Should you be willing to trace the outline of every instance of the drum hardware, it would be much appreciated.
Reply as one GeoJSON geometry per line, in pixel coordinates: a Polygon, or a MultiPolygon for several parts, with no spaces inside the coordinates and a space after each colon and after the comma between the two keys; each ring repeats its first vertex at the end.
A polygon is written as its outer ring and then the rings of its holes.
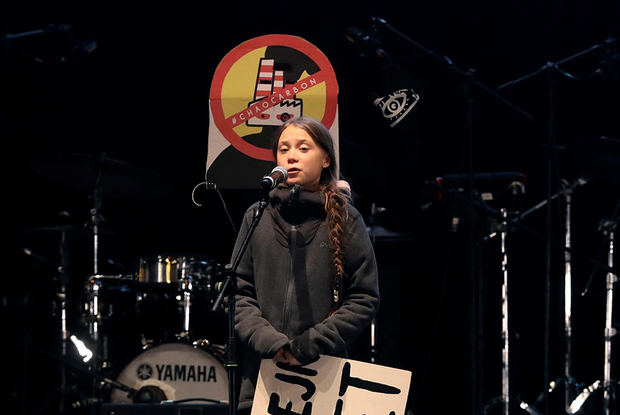
{"type": "Polygon", "coordinates": [[[189,338],[190,332],[190,319],[191,297],[192,290],[193,288],[192,283],[192,279],[188,277],[184,277],[180,282],[180,291],[182,296],[183,318],[183,331],[176,336],[180,339],[189,338]]]}
{"type": "Polygon", "coordinates": [[[101,213],[103,198],[127,200],[146,200],[163,198],[170,193],[170,184],[157,174],[148,170],[117,160],[109,158],[104,151],[100,156],[93,156],[84,154],[58,153],[55,158],[34,160],[29,163],[31,169],[46,179],[72,190],[88,194],[92,200],[93,205],[89,212],[92,236],[93,262],[93,275],[99,274],[99,249],[101,226],[104,221],[101,213]]]}
{"type": "MultiPolygon", "coordinates": [[[[554,172],[557,168],[557,152],[566,148],[559,145],[557,140],[556,99],[558,75],[564,78],[576,80],[580,78],[563,69],[562,66],[575,62],[598,51],[603,51],[609,48],[612,39],[605,39],[603,42],[596,44],[563,59],[553,62],[549,61],[537,70],[498,86],[496,90],[501,92],[505,89],[542,76],[546,83],[547,107],[546,178],[545,229],[544,234],[546,258],[545,264],[544,301],[545,310],[544,315],[544,337],[543,392],[544,413],[549,413],[549,400],[550,370],[551,342],[550,336],[551,328],[551,261],[553,241],[552,232],[552,210],[551,203],[553,199],[554,178],[554,172]]],[[[567,410],[570,399],[568,393],[568,386],[570,382],[569,371],[570,361],[565,361],[570,352],[570,337],[566,337],[571,326],[564,321],[564,345],[567,346],[564,352],[564,382],[565,386],[564,401],[564,409],[567,410]]],[[[570,304],[565,304],[565,319],[570,317],[566,309],[570,304]]],[[[564,253],[573,251],[565,246],[564,253]]],[[[565,299],[567,294],[567,287],[565,286],[565,299]]],[[[567,276],[565,274],[565,285],[567,276]]]]}
{"type": "Polygon", "coordinates": [[[170,284],[187,280],[192,279],[197,282],[206,289],[211,289],[212,280],[217,276],[217,267],[213,262],[206,259],[195,256],[177,255],[168,255],[161,254],[157,255],[140,257],[139,264],[138,281],[141,283],[166,284],[170,284]]]}
{"type": "MultiPolygon", "coordinates": [[[[87,345],[70,331],[69,326],[70,320],[68,306],[72,300],[69,290],[70,277],[69,273],[70,267],[70,241],[90,239],[92,233],[88,228],[76,227],[70,224],[66,223],[60,225],[37,227],[25,229],[25,234],[35,236],[40,239],[49,235],[59,239],[58,248],[60,260],[60,265],[55,265],[54,261],[28,248],[22,250],[25,254],[54,271],[54,280],[57,285],[55,297],[55,310],[54,314],[58,319],[58,327],[60,342],[60,348],[57,355],[49,354],[44,355],[53,358],[61,363],[59,367],[58,394],[58,413],[64,413],[77,404],[69,402],[71,394],[78,391],[78,385],[68,385],[67,367],[72,363],[69,359],[69,347],[73,344],[85,363],[90,364],[91,370],[87,371],[73,364],[72,368],[83,373],[99,373],[97,361],[100,353],[98,348],[89,341],[87,345]],[[90,348],[96,350],[91,352],[90,348]]],[[[84,319],[91,331],[91,337],[97,338],[97,331],[100,321],[95,315],[84,319]]],[[[61,212],[58,216],[65,220],[71,217],[67,212],[61,212]]],[[[98,382],[92,376],[93,382],[98,382]]],[[[84,404],[77,402],[78,406],[84,404]]],[[[89,401],[96,398],[88,398],[89,401]]],[[[98,304],[94,304],[95,309],[98,304]]]]}
{"type": "Polygon", "coordinates": [[[101,342],[103,341],[100,337],[100,328],[102,321],[101,312],[99,302],[99,291],[101,287],[101,280],[102,276],[95,275],[88,280],[86,284],[88,293],[86,302],[84,305],[85,316],[83,316],[83,321],[87,324],[90,337],[94,345],[94,357],[92,365],[93,372],[98,373],[102,367],[107,367],[107,353],[103,354],[101,342]]]}
{"type": "MultiPolygon", "coordinates": [[[[173,335],[178,340],[193,340],[192,327],[192,308],[201,303],[211,306],[215,292],[214,285],[216,280],[221,278],[219,265],[207,259],[193,256],[157,255],[149,257],[141,257],[139,263],[138,284],[151,290],[161,290],[168,286],[173,290],[181,316],[181,326],[179,331],[173,335]]],[[[139,302],[144,297],[139,297],[139,302]]]]}
{"type": "MultiPolygon", "coordinates": [[[[46,266],[51,270],[53,269],[57,275],[53,279],[58,282],[55,305],[56,310],[55,314],[59,316],[59,324],[60,352],[61,360],[66,361],[68,348],[69,337],[69,333],[67,325],[67,286],[70,280],[69,269],[69,247],[67,242],[68,236],[68,232],[75,229],[70,225],[61,225],[52,227],[31,229],[30,231],[53,230],[54,234],[60,231],[58,246],[58,251],[60,259],[60,265],[55,265],[53,260],[49,259],[44,256],[37,253],[28,248],[24,248],[22,252],[37,261],[46,266]]],[[[64,413],[66,409],[66,397],[68,389],[67,384],[67,377],[65,365],[60,365],[59,384],[60,397],[58,409],[59,413],[64,413]]]]}
{"type": "MultiPolygon", "coordinates": [[[[501,353],[502,358],[501,369],[501,396],[490,399],[481,406],[481,412],[486,413],[494,407],[500,407],[502,414],[507,415],[520,399],[510,399],[516,397],[510,386],[510,357],[509,292],[508,242],[509,231],[515,227],[526,228],[520,221],[527,215],[519,214],[518,207],[521,201],[521,197],[525,192],[525,184],[526,176],[518,172],[510,172],[482,173],[473,174],[469,177],[471,181],[467,182],[468,177],[464,175],[446,175],[438,178],[432,183],[428,183],[440,192],[444,192],[463,200],[471,201],[474,207],[479,208],[491,216],[489,223],[491,230],[480,240],[485,242],[499,236],[501,261],[500,270],[502,275],[501,294],[501,338],[502,342],[501,353]],[[490,202],[511,207],[502,207],[498,210],[488,206],[490,202]],[[471,195],[463,195],[466,191],[476,194],[478,199],[470,199],[471,195]]],[[[452,232],[457,232],[460,219],[455,212],[452,222],[452,232]]],[[[475,316],[478,325],[484,324],[477,321],[482,315],[478,309],[475,316]]],[[[482,298],[479,286],[475,292],[478,297],[482,298]]],[[[529,406],[524,402],[520,402],[520,407],[529,406]]]]}
{"type": "MultiPolygon", "coordinates": [[[[92,364],[96,372],[117,373],[125,362],[122,358],[153,349],[159,345],[171,342],[180,342],[211,350],[215,353],[209,340],[205,340],[203,336],[214,334],[207,330],[213,327],[213,320],[208,318],[214,294],[211,289],[216,279],[220,278],[218,265],[206,259],[185,256],[156,261],[151,264],[165,263],[171,283],[140,282],[138,274],[120,275],[95,275],[90,277],[85,286],[85,299],[82,319],[88,329],[98,361],[92,364]],[[204,318],[205,324],[199,324],[204,318]],[[202,318],[196,318],[199,314],[202,318]]],[[[142,260],[144,272],[146,261],[142,260]]],[[[155,264],[151,269],[158,270],[155,264]]],[[[143,272],[142,275],[155,275],[143,272]]]]}
{"type": "Polygon", "coordinates": [[[99,259],[99,228],[104,220],[100,213],[102,205],[101,170],[99,170],[96,178],[95,185],[92,195],[93,205],[90,211],[90,218],[92,230],[93,242],[93,275],[99,275],[99,267],[98,263],[99,259]]]}
{"type": "MultiPolygon", "coordinates": [[[[573,378],[571,371],[572,367],[572,248],[571,244],[572,218],[571,213],[572,199],[572,195],[575,188],[586,183],[586,180],[580,178],[571,183],[563,179],[561,191],[553,195],[550,199],[553,200],[563,195],[565,211],[564,220],[564,275],[563,286],[564,290],[563,297],[563,341],[564,345],[563,368],[563,376],[549,383],[547,390],[539,395],[535,403],[526,409],[530,413],[538,414],[545,404],[545,396],[548,397],[559,389],[563,396],[561,407],[564,413],[570,413],[571,402],[576,395],[576,391],[583,386],[573,378]]],[[[544,200],[540,205],[542,207],[548,200],[544,200]]],[[[554,405],[559,403],[554,400],[554,405]]]]}
{"type": "MultiPolygon", "coordinates": [[[[570,374],[570,342],[571,338],[570,313],[570,289],[570,255],[571,251],[570,246],[570,192],[566,198],[566,214],[565,277],[565,310],[564,329],[566,346],[564,368],[564,376],[551,383],[546,394],[552,393],[561,384],[564,388],[564,413],[571,414],[584,413],[585,408],[594,397],[597,392],[602,392],[601,402],[603,407],[595,409],[601,411],[605,415],[611,415],[612,404],[617,402],[615,397],[614,388],[620,383],[611,379],[611,360],[612,354],[611,341],[617,331],[612,327],[613,307],[613,291],[614,285],[617,281],[617,276],[613,273],[614,237],[617,221],[613,220],[604,220],[600,222],[599,229],[605,237],[608,245],[608,255],[606,279],[606,301],[604,339],[603,380],[597,380],[585,388],[583,384],[575,381],[570,374]]],[[[544,393],[537,398],[536,405],[543,403],[545,398],[544,393]]],[[[581,295],[587,293],[591,280],[590,279],[581,295]]],[[[614,211],[614,218],[618,212],[619,203],[614,211]]],[[[537,411],[527,411],[534,414],[541,413],[537,411]]]]}
{"type": "MultiPolygon", "coordinates": [[[[600,409],[604,415],[611,415],[612,402],[618,404],[614,392],[614,384],[618,385],[620,382],[616,382],[611,379],[611,361],[612,353],[611,342],[617,331],[612,327],[613,307],[613,293],[614,285],[618,279],[613,271],[614,263],[613,257],[614,253],[614,244],[615,230],[618,222],[614,219],[611,220],[602,220],[599,224],[599,229],[604,235],[608,248],[606,283],[606,296],[605,319],[604,337],[603,380],[597,380],[588,386],[584,388],[580,385],[577,389],[581,390],[573,400],[569,400],[566,405],[566,413],[570,414],[583,413],[585,406],[588,401],[592,400],[595,393],[602,390],[602,407],[600,409]]],[[[583,296],[588,292],[590,284],[597,268],[595,268],[590,277],[583,292],[580,294],[583,296]]],[[[613,218],[616,218],[620,207],[620,201],[614,210],[613,218]]]]}
{"type": "Polygon", "coordinates": [[[508,228],[508,212],[506,208],[502,208],[501,211],[503,219],[501,229],[501,246],[502,262],[501,267],[503,276],[502,289],[502,335],[503,339],[502,358],[502,395],[503,413],[508,415],[510,402],[509,395],[509,327],[508,302],[509,298],[508,293],[508,256],[506,243],[508,228]]]}
{"type": "Polygon", "coordinates": [[[451,78],[457,79],[464,91],[466,104],[465,115],[465,122],[463,126],[464,136],[464,148],[462,156],[465,163],[469,188],[467,194],[467,221],[468,231],[467,254],[469,262],[468,267],[468,276],[475,293],[469,305],[468,315],[471,325],[474,329],[469,333],[469,348],[470,380],[469,384],[471,400],[469,409],[471,413],[479,413],[482,407],[482,384],[481,355],[478,351],[477,327],[481,324],[477,315],[480,302],[478,288],[483,285],[477,280],[475,247],[476,243],[476,237],[473,225],[475,213],[474,176],[474,128],[476,96],[475,92],[482,92],[485,96],[501,104],[512,112],[529,121],[533,121],[534,117],[476,79],[476,71],[472,68],[461,69],[449,57],[428,49],[394,27],[383,18],[371,17],[374,24],[387,30],[406,42],[417,52],[421,52],[439,66],[448,70],[451,78]]]}
{"type": "Polygon", "coordinates": [[[564,220],[565,224],[564,229],[565,233],[564,242],[564,314],[563,324],[564,358],[563,360],[564,370],[562,381],[564,388],[564,410],[568,411],[572,400],[576,390],[580,385],[573,377],[571,372],[572,366],[572,255],[571,251],[572,245],[572,218],[571,214],[572,200],[572,196],[575,186],[586,183],[581,178],[571,186],[567,181],[563,181],[564,188],[563,195],[564,195],[565,215],[564,220]]]}
{"type": "MultiPolygon", "coordinates": [[[[564,348],[563,365],[563,376],[549,382],[547,387],[537,398],[534,403],[520,402],[520,408],[531,414],[540,415],[548,403],[550,394],[561,393],[563,397],[561,405],[556,398],[553,404],[564,408],[563,412],[568,412],[573,398],[583,385],[572,377],[571,370],[572,356],[571,351],[572,347],[572,272],[571,261],[573,253],[579,254],[571,247],[571,215],[572,193],[578,187],[586,184],[587,180],[579,178],[571,182],[563,180],[561,190],[515,217],[511,223],[517,224],[527,216],[547,205],[551,201],[563,197],[565,204],[565,233],[563,250],[564,256],[564,278],[563,283],[564,289],[563,298],[564,302],[563,335],[564,348]]],[[[581,259],[588,259],[584,255],[580,253],[581,259]]]]}
{"type": "MultiPolygon", "coordinates": [[[[66,307],[67,301],[67,285],[69,281],[69,276],[67,272],[69,266],[68,259],[69,257],[65,231],[61,232],[61,238],[59,246],[60,250],[61,265],[58,267],[60,286],[57,294],[60,307],[60,323],[61,345],[61,355],[64,360],[67,356],[67,345],[69,336],[67,328],[67,311],[66,307]]],[[[61,365],[60,382],[60,393],[61,395],[59,407],[59,412],[64,413],[66,404],[65,399],[67,383],[66,380],[66,371],[64,365],[61,365]]]]}
{"type": "Polygon", "coordinates": [[[603,380],[602,384],[603,390],[603,415],[610,415],[612,392],[611,365],[611,345],[612,339],[616,334],[616,329],[612,327],[613,307],[613,297],[614,285],[619,279],[613,271],[614,267],[614,252],[615,232],[618,223],[616,219],[600,221],[599,229],[607,239],[608,245],[608,266],[610,270],[606,273],[606,298],[605,317],[604,340],[604,351],[603,380]]]}
{"type": "MultiPolygon", "coordinates": [[[[92,379],[94,383],[100,383],[122,391],[126,393],[130,396],[133,396],[137,391],[129,386],[120,382],[108,378],[91,369],[86,369],[69,358],[50,351],[46,348],[35,345],[30,342],[28,345],[31,350],[41,355],[51,359],[59,363],[62,368],[68,368],[77,373],[82,374],[92,379]]],[[[100,399],[93,397],[89,397],[72,403],[70,407],[75,408],[83,406],[93,406],[101,403],[100,399]]],[[[61,391],[62,395],[60,400],[65,400],[68,387],[61,391]]],[[[65,409],[69,408],[65,401],[65,409]]],[[[64,412],[57,412],[60,414],[64,412]]]]}
{"type": "MultiPolygon", "coordinates": [[[[505,208],[500,208],[501,221],[495,225],[496,229],[483,240],[488,240],[498,234],[500,235],[501,273],[502,273],[501,296],[501,330],[502,348],[501,352],[502,358],[501,371],[501,396],[490,399],[483,407],[483,413],[487,413],[491,407],[497,406],[501,407],[502,414],[506,415],[510,413],[511,404],[510,375],[510,364],[509,353],[510,347],[509,312],[509,297],[508,293],[509,283],[508,260],[508,238],[509,224],[513,221],[508,217],[513,215],[505,208]]],[[[527,404],[520,402],[522,408],[527,408],[527,404]]]]}
{"type": "MultiPolygon", "coordinates": [[[[586,408],[589,402],[593,400],[593,395],[601,391],[603,384],[602,380],[597,380],[590,385],[582,389],[575,399],[570,404],[568,412],[570,414],[593,413],[597,412],[602,408],[595,407],[591,411],[591,408],[586,408]]],[[[614,385],[613,381],[609,390],[611,393],[612,400],[617,403],[617,393],[620,392],[620,381],[616,381],[614,385]],[[615,386],[615,392],[613,391],[615,386]]],[[[616,414],[618,410],[616,407],[616,414]]]]}

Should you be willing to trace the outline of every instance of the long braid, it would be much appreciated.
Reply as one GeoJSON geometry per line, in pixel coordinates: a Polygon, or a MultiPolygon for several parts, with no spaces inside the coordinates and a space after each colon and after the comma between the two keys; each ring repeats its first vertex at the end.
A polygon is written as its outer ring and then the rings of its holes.
{"type": "Polygon", "coordinates": [[[325,209],[327,214],[328,238],[332,254],[335,276],[333,296],[334,308],[338,307],[341,301],[340,294],[344,273],[344,244],[348,214],[347,205],[350,199],[351,192],[349,184],[345,181],[339,180],[340,176],[337,154],[333,139],[328,128],[316,119],[302,116],[291,118],[282,124],[276,132],[272,148],[274,159],[278,161],[278,147],[280,136],[288,127],[293,126],[304,130],[318,146],[322,148],[328,157],[329,165],[323,167],[320,179],[320,189],[325,194],[327,199],[325,209]]]}
{"type": "Polygon", "coordinates": [[[345,225],[348,218],[347,203],[348,205],[348,198],[346,193],[331,184],[328,184],[323,187],[327,199],[326,208],[328,228],[328,239],[332,251],[333,265],[336,274],[333,295],[333,300],[336,306],[340,301],[340,294],[344,272],[344,247],[345,225]]]}

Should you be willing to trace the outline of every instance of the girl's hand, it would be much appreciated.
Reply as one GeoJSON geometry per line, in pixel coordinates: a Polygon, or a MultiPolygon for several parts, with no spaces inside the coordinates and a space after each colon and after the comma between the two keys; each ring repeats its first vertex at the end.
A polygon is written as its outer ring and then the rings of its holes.
{"type": "Polygon", "coordinates": [[[285,348],[281,348],[276,354],[273,358],[273,360],[277,363],[283,363],[296,366],[300,366],[301,364],[295,357],[292,353],[285,348]]]}

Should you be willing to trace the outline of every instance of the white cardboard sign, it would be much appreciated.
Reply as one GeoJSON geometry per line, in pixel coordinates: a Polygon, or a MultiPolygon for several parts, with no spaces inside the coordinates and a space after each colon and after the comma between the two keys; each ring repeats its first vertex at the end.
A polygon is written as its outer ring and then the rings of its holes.
{"type": "Polygon", "coordinates": [[[318,361],[305,366],[292,366],[284,364],[277,364],[271,359],[264,359],[261,364],[251,415],[404,415],[410,385],[411,371],[392,368],[358,361],[322,355],[318,361]]]}

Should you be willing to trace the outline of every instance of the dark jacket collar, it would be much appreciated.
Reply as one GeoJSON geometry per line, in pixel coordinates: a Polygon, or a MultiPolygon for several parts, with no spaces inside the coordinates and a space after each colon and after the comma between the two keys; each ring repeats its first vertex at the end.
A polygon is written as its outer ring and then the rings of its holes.
{"type": "Polygon", "coordinates": [[[314,237],[319,226],[326,216],[325,205],[325,194],[321,191],[311,191],[297,186],[281,185],[270,193],[270,211],[275,223],[275,229],[276,239],[284,246],[298,247],[307,245],[314,237]]]}

